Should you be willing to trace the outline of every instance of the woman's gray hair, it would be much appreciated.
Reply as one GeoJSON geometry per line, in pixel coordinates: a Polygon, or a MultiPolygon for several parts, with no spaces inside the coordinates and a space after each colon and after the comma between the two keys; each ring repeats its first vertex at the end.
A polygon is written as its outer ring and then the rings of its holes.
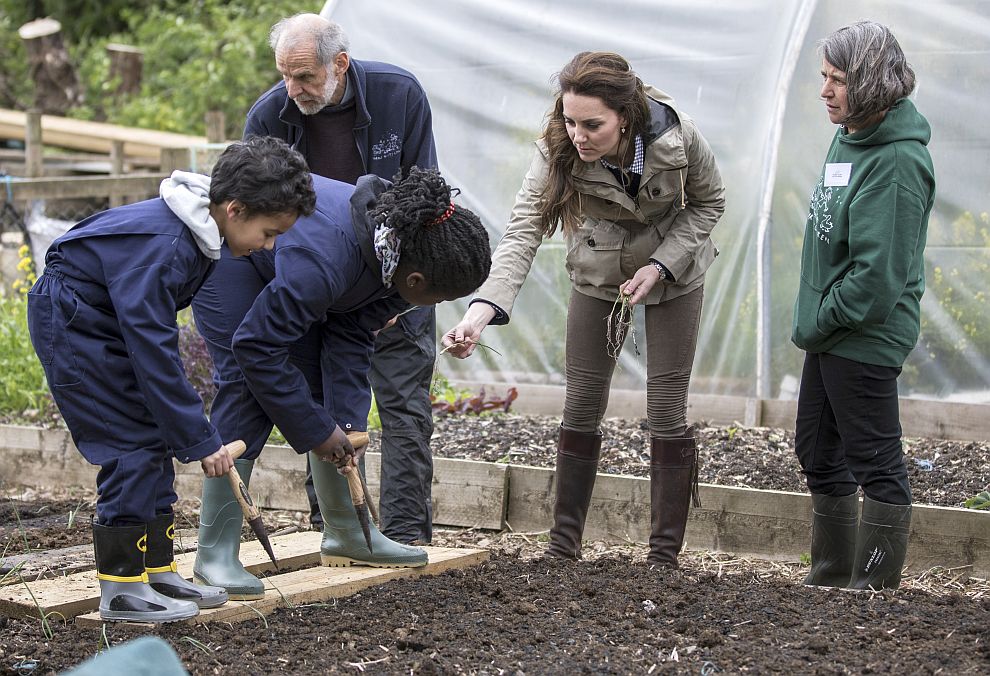
{"type": "Polygon", "coordinates": [[[846,73],[846,88],[849,113],[843,124],[854,127],[860,127],[873,122],[881,112],[888,109],[897,101],[911,94],[915,86],[915,75],[896,39],[887,26],[873,21],[860,21],[839,29],[818,43],[819,50],[825,60],[835,68],[846,73]]]}
{"type": "Polygon", "coordinates": [[[320,65],[330,67],[333,60],[338,54],[349,50],[349,39],[339,24],[322,18],[315,14],[301,13],[276,22],[269,33],[269,44],[274,53],[292,47],[304,40],[311,40],[315,43],[316,55],[320,65]]]}

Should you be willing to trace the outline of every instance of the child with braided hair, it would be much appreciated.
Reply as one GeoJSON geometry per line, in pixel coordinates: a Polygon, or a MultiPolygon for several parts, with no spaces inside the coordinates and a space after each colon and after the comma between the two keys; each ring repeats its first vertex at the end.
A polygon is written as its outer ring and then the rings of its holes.
{"type": "MultiPolygon", "coordinates": [[[[394,542],[372,526],[372,547],[370,552],[350,501],[346,480],[338,471],[363,454],[347,440],[347,432],[365,431],[371,396],[368,373],[375,335],[395,317],[414,306],[431,305],[469,295],[485,281],[492,261],[487,231],[475,214],[451,201],[452,191],[437,171],[415,168],[393,184],[373,175],[363,176],[353,185],[312,175],[317,198],[315,213],[298,221],[290,236],[277,239],[274,252],[258,252],[246,262],[225,258],[227,280],[240,277],[217,292],[217,298],[198,298],[197,324],[207,324],[205,334],[230,336],[227,344],[210,344],[219,377],[220,400],[227,402],[210,417],[221,433],[246,440],[248,451],[236,463],[241,477],[247,479],[274,423],[297,453],[310,453],[315,488],[325,522],[321,556],[324,565],[421,566],[427,563],[426,551],[394,542]]],[[[199,549],[194,570],[196,578],[227,589],[233,599],[262,596],[264,586],[237,562],[241,513],[226,481],[206,480],[199,549]],[[210,537],[203,541],[204,525],[210,537]]]]}

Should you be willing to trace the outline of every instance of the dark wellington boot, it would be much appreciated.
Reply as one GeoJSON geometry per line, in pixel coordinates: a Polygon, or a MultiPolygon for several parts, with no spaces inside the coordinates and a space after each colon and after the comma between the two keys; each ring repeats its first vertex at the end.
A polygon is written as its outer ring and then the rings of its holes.
{"type": "Polygon", "coordinates": [[[856,535],[859,518],[859,500],[857,494],[836,497],[812,493],[813,509],[811,551],[811,570],[804,581],[805,585],[821,586],[842,588],[847,585],[852,571],[855,554],[856,535]]]}
{"type": "Polygon", "coordinates": [[[856,542],[855,558],[848,589],[897,589],[906,556],[912,509],[910,505],[897,505],[879,502],[865,496],[856,542]]]}
{"type": "Polygon", "coordinates": [[[94,521],[92,526],[94,547],[100,591],[99,611],[101,619],[109,621],[128,621],[157,623],[178,621],[193,617],[199,613],[199,607],[193,601],[170,598],[155,591],[148,583],[148,577],[145,571],[146,530],[145,524],[131,526],[111,527],[98,524],[94,521]]]}
{"type": "Polygon", "coordinates": [[[556,494],[554,506],[554,523],[549,534],[551,540],[546,553],[554,557],[574,559],[580,558],[582,536],[596,476],[602,441],[602,433],[587,433],[568,430],[560,427],[555,475],[556,479],[556,494]]]}
{"type": "Polygon", "coordinates": [[[170,598],[194,601],[200,608],[211,608],[220,606],[227,602],[228,594],[224,588],[194,584],[188,581],[177,573],[177,566],[174,559],[174,515],[170,513],[158,516],[147,524],[147,550],[145,554],[145,570],[149,579],[149,583],[154,590],[170,598]]]}
{"type": "Polygon", "coordinates": [[[700,506],[697,483],[698,477],[698,462],[694,428],[688,428],[683,438],[652,438],[650,475],[651,481],[651,522],[650,549],[647,559],[648,564],[671,568],[678,568],[677,557],[682,547],[690,505],[693,497],[695,506],[700,506]]]}

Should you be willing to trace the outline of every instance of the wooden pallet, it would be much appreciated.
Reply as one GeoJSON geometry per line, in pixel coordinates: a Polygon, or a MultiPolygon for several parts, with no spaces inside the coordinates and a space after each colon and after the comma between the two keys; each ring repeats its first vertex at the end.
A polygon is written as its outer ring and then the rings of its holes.
{"type": "MultiPolygon", "coordinates": [[[[318,563],[322,534],[317,532],[303,532],[272,538],[271,543],[280,567],[278,573],[257,541],[241,543],[240,560],[248,571],[266,580],[266,597],[254,601],[230,602],[219,608],[204,610],[194,621],[239,621],[269,613],[280,605],[314,603],[354,593],[364,588],[400,577],[422,574],[436,574],[449,569],[474,565],[487,559],[489,552],[482,550],[426,547],[431,562],[425,567],[417,569],[337,568],[309,568],[318,563]]],[[[42,613],[58,618],[85,616],[78,619],[80,624],[101,623],[97,610],[99,603],[99,582],[91,570],[57,578],[40,580],[0,588],[0,614],[15,617],[37,617],[42,613]]],[[[191,580],[195,551],[175,556],[179,574],[191,580]]]]}
{"type": "MultiPolygon", "coordinates": [[[[367,588],[400,578],[439,574],[448,570],[473,566],[488,560],[488,550],[426,547],[430,562],[421,568],[382,568],[360,567],[339,568],[317,567],[265,577],[265,597],[251,601],[229,601],[221,607],[201,610],[196,617],[185,622],[192,624],[223,622],[230,623],[254,619],[267,615],[279,607],[290,607],[323,603],[332,599],[349,596],[367,588]]],[[[78,626],[99,627],[104,623],[97,611],[77,616],[75,621],[78,626]]]]}

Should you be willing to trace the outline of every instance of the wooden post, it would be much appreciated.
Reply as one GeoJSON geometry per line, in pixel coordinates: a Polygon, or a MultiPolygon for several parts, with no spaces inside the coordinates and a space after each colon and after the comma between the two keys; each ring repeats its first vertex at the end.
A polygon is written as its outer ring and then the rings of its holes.
{"type": "Polygon", "coordinates": [[[223,111],[219,110],[210,110],[205,113],[206,135],[208,143],[221,143],[226,139],[225,124],[225,115],[223,111]]]}
{"type": "MultiPolygon", "coordinates": [[[[118,176],[124,174],[125,170],[125,159],[124,142],[121,140],[113,140],[111,144],[110,160],[111,170],[111,176],[118,176]]],[[[120,206],[125,203],[125,199],[123,195],[115,191],[111,191],[109,195],[109,207],[114,208],[120,206]]]]}
{"type": "Polygon", "coordinates": [[[28,56],[31,75],[35,85],[35,106],[43,113],[62,115],[69,109],[81,101],[81,89],[75,72],[63,43],[61,35],[61,24],[53,18],[41,18],[25,24],[19,28],[18,33],[24,43],[28,56]]]}
{"type": "Polygon", "coordinates": [[[106,48],[110,61],[109,76],[111,80],[119,77],[119,83],[114,93],[121,96],[138,93],[141,85],[143,61],[143,50],[132,46],[116,43],[107,43],[106,48]]]}
{"type": "Polygon", "coordinates": [[[160,152],[160,169],[162,173],[169,174],[177,170],[187,171],[191,169],[190,154],[189,149],[184,147],[178,148],[162,148],[160,152]]]}
{"type": "Polygon", "coordinates": [[[25,173],[28,178],[35,178],[43,176],[44,172],[42,152],[43,146],[41,122],[41,113],[33,109],[26,114],[25,137],[25,173]]]}

